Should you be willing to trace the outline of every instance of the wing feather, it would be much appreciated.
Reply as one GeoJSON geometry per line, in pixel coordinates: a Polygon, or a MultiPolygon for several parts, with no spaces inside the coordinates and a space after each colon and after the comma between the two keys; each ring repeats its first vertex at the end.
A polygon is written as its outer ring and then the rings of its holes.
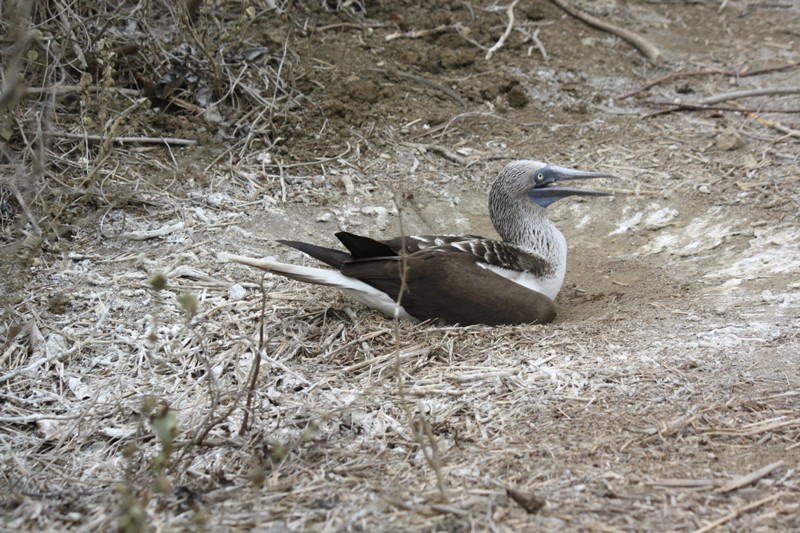
{"type": "MultiPolygon", "coordinates": [[[[401,305],[409,314],[420,320],[437,319],[449,324],[471,325],[476,324],[494,325],[528,323],[550,323],[555,317],[556,312],[554,302],[543,294],[530,290],[521,290],[518,284],[479,266],[474,257],[467,253],[453,254],[438,253],[434,250],[424,250],[406,257],[406,289],[402,295],[401,305]]],[[[342,265],[342,272],[345,276],[354,277],[386,293],[393,299],[397,300],[402,284],[403,260],[399,257],[356,261],[342,265]]]]}

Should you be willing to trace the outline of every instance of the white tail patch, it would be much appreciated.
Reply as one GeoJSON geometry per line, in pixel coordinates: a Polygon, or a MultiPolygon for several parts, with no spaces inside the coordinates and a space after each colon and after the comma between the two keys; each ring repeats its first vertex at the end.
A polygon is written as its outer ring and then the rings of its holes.
{"type": "Polygon", "coordinates": [[[388,317],[394,318],[396,312],[401,319],[417,322],[419,321],[410,315],[387,294],[355,278],[348,277],[335,270],[288,264],[268,259],[259,259],[222,252],[218,258],[257,268],[296,280],[313,284],[329,286],[339,289],[352,298],[362,304],[378,310],[388,317]]]}

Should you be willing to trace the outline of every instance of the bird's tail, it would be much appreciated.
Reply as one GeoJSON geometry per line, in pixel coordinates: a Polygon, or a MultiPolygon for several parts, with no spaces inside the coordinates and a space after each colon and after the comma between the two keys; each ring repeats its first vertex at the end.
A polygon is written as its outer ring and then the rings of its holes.
{"type": "Polygon", "coordinates": [[[338,270],[342,267],[343,263],[352,259],[351,255],[345,252],[338,250],[315,245],[298,241],[284,240],[277,240],[281,244],[292,247],[324,263],[325,263],[338,270]]]}
{"type": "Polygon", "coordinates": [[[344,276],[339,272],[333,270],[281,263],[270,259],[262,259],[243,256],[221,252],[219,258],[225,260],[257,268],[280,275],[295,280],[314,284],[331,286],[341,288],[352,288],[353,283],[351,279],[344,276]]]}

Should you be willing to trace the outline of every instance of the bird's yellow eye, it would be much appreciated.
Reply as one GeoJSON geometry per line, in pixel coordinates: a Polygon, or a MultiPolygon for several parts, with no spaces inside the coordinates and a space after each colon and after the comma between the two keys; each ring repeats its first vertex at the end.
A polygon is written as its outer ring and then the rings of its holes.
{"type": "Polygon", "coordinates": [[[541,172],[537,174],[535,179],[536,179],[537,182],[541,182],[544,181],[545,176],[543,172],[542,174],[541,172]]]}

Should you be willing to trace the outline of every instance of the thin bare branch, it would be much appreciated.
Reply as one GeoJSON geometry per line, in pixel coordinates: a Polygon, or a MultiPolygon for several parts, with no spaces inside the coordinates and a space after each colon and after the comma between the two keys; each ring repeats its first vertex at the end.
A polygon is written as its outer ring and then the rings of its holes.
{"type": "Polygon", "coordinates": [[[629,30],[614,25],[587,14],[577,9],[568,3],[567,0],[550,0],[555,4],[571,16],[578,19],[595,28],[616,35],[626,41],[634,47],[646,58],[656,65],[661,65],[664,61],[662,54],[655,46],[638,34],[629,30]]]}

